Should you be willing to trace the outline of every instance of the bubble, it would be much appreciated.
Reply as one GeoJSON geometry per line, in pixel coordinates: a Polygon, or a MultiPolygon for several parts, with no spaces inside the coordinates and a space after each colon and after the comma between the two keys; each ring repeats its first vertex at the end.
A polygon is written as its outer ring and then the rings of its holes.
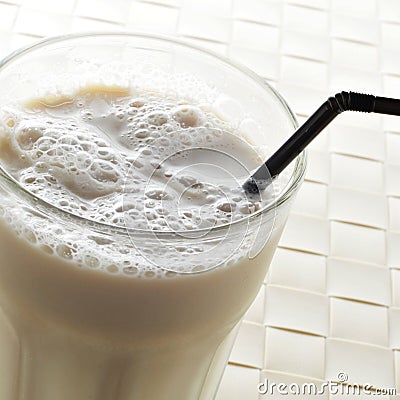
{"type": "Polygon", "coordinates": [[[107,271],[113,274],[115,274],[119,272],[119,268],[114,264],[110,264],[112,265],[108,265],[106,268],[107,271]]]}
{"type": "Polygon", "coordinates": [[[144,274],[146,278],[153,278],[157,275],[156,274],[154,271],[148,270],[146,270],[144,274]]]}
{"type": "Polygon", "coordinates": [[[133,266],[123,267],[123,273],[127,275],[134,276],[132,275],[137,275],[139,271],[137,267],[133,266]]]}
{"type": "Polygon", "coordinates": [[[150,221],[154,220],[158,218],[157,216],[158,215],[153,212],[145,212],[146,218],[150,221]]]}
{"type": "Polygon", "coordinates": [[[37,238],[35,234],[35,233],[28,229],[25,229],[24,231],[24,235],[28,241],[34,244],[37,243],[37,238]]]}
{"type": "Polygon", "coordinates": [[[95,268],[99,267],[100,263],[99,259],[96,257],[90,255],[86,255],[84,260],[85,264],[91,268],[95,268]]]}
{"type": "Polygon", "coordinates": [[[222,211],[226,213],[230,213],[236,208],[236,204],[234,203],[224,202],[220,202],[219,204],[218,202],[217,208],[222,211]]]}
{"type": "Polygon", "coordinates": [[[146,129],[140,129],[135,132],[135,136],[140,139],[144,139],[148,137],[150,134],[148,130],[146,129]]]}
{"type": "Polygon", "coordinates": [[[73,257],[73,251],[71,247],[63,244],[61,244],[56,247],[56,252],[60,257],[71,260],[73,257]]]}
{"type": "Polygon", "coordinates": [[[23,178],[23,182],[27,183],[25,184],[30,184],[35,182],[36,181],[36,177],[32,175],[28,175],[30,176],[26,176],[23,178]]]}
{"type": "Polygon", "coordinates": [[[193,127],[197,127],[203,125],[206,119],[204,114],[200,108],[190,105],[186,104],[175,107],[172,111],[172,117],[184,128],[193,127]]]}
{"type": "Polygon", "coordinates": [[[169,200],[173,198],[169,195],[169,194],[164,191],[160,189],[155,189],[146,192],[146,196],[152,199],[157,200],[169,200]]]}
{"type": "Polygon", "coordinates": [[[245,203],[240,205],[239,208],[240,213],[245,214],[243,215],[249,214],[253,214],[256,209],[256,207],[254,203],[247,202],[245,203]]]}
{"type": "Polygon", "coordinates": [[[146,148],[142,150],[141,153],[142,155],[147,156],[151,156],[153,154],[152,150],[151,150],[147,148],[146,148]]]}
{"type": "Polygon", "coordinates": [[[111,183],[115,183],[121,180],[121,173],[116,166],[111,163],[107,161],[101,160],[95,160],[90,167],[90,173],[97,181],[102,182],[111,183]]]}
{"type": "Polygon", "coordinates": [[[133,100],[129,103],[129,105],[130,107],[139,108],[143,107],[145,104],[145,100],[143,99],[138,98],[133,100]]]}
{"type": "Polygon", "coordinates": [[[156,111],[149,114],[148,113],[147,119],[149,124],[152,125],[157,126],[161,126],[167,123],[169,118],[168,117],[167,113],[159,112],[156,111]]]}
{"type": "Polygon", "coordinates": [[[16,140],[21,149],[25,150],[29,150],[33,148],[34,144],[43,136],[43,128],[39,127],[23,127],[22,129],[18,129],[15,134],[16,140]]]}
{"type": "Polygon", "coordinates": [[[98,244],[99,245],[103,246],[111,244],[115,243],[114,242],[113,240],[106,237],[94,236],[88,236],[88,239],[92,240],[98,244]]]}
{"type": "Polygon", "coordinates": [[[159,207],[154,210],[158,213],[156,214],[163,215],[168,215],[169,213],[169,211],[165,208],[159,207]]]}
{"type": "Polygon", "coordinates": [[[178,178],[179,183],[186,187],[190,187],[192,186],[200,183],[197,179],[191,176],[182,176],[178,178]]]}
{"type": "Polygon", "coordinates": [[[49,245],[43,244],[41,246],[40,244],[40,249],[44,252],[51,255],[52,253],[53,255],[53,249],[49,245]]]}
{"type": "Polygon", "coordinates": [[[174,231],[178,231],[181,230],[181,226],[178,222],[170,221],[168,219],[168,225],[170,229],[170,230],[174,231]]]}

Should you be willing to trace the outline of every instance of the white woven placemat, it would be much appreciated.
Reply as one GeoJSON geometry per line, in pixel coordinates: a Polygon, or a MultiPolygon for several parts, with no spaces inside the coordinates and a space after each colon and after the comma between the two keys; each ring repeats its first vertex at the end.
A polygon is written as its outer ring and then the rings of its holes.
{"type": "MultiPolygon", "coordinates": [[[[341,394],[341,388],[321,390],[321,395],[285,395],[285,385],[266,395],[258,393],[258,383],[286,384],[286,392],[300,388],[304,382],[319,388],[329,380],[368,385],[379,399],[400,399],[392,394],[379,394],[376,389],[397,388],[400,395],[400,119],[354,113],[343,115],[310,146],[307,178],[295,204],[266,281],[242,326],[218,395],[217,400],[251,400],[275,398],[366,399],[373,394],[349,396],[341,394]]],[[[245,64],[264,77],[281,92],[298,115],[301,122],[331,94],[341,90],[358,90],[400,98],[400,0],[154,0],[142,1],[116,0],[0,0],[0,56],[44,36],[77,31],[130,29],[176,35],[245,64]]]]}

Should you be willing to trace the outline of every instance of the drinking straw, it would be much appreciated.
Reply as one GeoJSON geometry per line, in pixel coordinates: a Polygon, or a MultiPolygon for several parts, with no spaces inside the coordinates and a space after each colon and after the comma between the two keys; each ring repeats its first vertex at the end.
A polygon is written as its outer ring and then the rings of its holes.
{"type": "Polygon", "coordinates": [[[336,116],[345,111],[374,112],[374,113],[394,115],[400,116],[400,100],[396,99],[352,92],[343,91],[330,98],[320,106],[294,134],[262,165],[249,177],[243,185],[245,191],[251,194],[258,193],[266,188],[305,148],[336,116]]]}

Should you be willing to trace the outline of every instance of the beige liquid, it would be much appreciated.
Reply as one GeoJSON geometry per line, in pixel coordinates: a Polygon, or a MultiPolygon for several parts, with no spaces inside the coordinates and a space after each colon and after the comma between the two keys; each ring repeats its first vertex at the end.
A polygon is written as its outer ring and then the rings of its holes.
{"type": "MultiPolygon", "coordinates": [[[[135,251],[123,256],[100,241],[86,240],[88,232],[72,226],[66,228],[56,219],[47,221],[27,210],[22,210],[21,204],[1,190],[2,206],[0,225],[0,303],[3,311],[0,315],[0,400],[208,400],[212,399],[231,346],[234,329],[258,292],[283,227],[284,217],[277,219],[267,244],[256,257],[249,260],[245,244],[240,244],[230,259],[220,251],[220,267],[196,274],[161,272],[135,251]]],[[[242,199],[229,209],[231,198],[239,195],[235,191],[220,199],[217,192],[213,192],[214,203],[196,191],[200,183],[196,180],[197,186],[184,197],[181,211],[189,212],[213,203],[205,212],[214,214],[215,220],[206,222],[192,217],[184,221],[157,217],[160,229],[166,226],[160,221],[177,222],[188,229],[221,223],[227,218],[231,221],[257,209],[256,201],[242,199]]],[[[86,209],[79,214],[89,218],[92,211],[112,209],[126,192],[119,188],[119,180],[114,175],[82,187],[80,179],[67,179],[56,169],[51,172],[59,184],[70,190],[69,206],[76,201],[82,201],[86,209]]],[[[9,137],[5,133],[1,139],[2,161],[23,185],[22,177],[33,164],[15,150],[9,137]]],[[[70,103],[29,107],[33,119],[50,110],[54,114],[45,118],[63,119],[70,111],[70,103]]],[[[259,161],[238,142],[221,143],[233,153],[240,153],[250,169],[259,161]]],[[[125,98],[126,94],[112,94],[113,100],[101,90],[84,95],[91,99],[101,97],[108,105],[118,97],[125,98]]],[[[6,124],[14,134],[24,118],[14,115],[11,124],[9,115],[6,124]]],[[[173,197],[181,188],[178,179],[164,191],[173,197]]],[[[121,132],[105,118],[104,130],[118,136],[121,132]]],[[[176,177],[183,161],[175,159],[169,166],[176,177]]],[[[158,188],[150,187],[150,194],[144,201],[160,201],[153,194],[158,188]]],[[[136,220],[154,226],[154,219],[141,219],[136,220]]],[[[185,130],[197,125],[196,120],[189,120],[185,130]]],[[[228,139],[215,137],[215,146],[228,139]]],[[[48,193],[43,188],[35,192],[39,196],[48,193]]],[[[189,251],[187,269],[192,269],[189,251]]],[[[97,176],[88,174],[86,183],[97,176]]],[[[167,209],[173,209],[172,204],[162,205],[167,209]]],[[[32,141],[35,135],[22,138],[32,141]]],[[[183,253],[193,246],[189,242],[183,253]]],[[[156,180],[158,186],[162,180],[159,176],[156,180]]],[[[86,127],[94,123],[86,120],[86,127]]],[[[202,251],[207,252],[206,243],[202,251]]]]}

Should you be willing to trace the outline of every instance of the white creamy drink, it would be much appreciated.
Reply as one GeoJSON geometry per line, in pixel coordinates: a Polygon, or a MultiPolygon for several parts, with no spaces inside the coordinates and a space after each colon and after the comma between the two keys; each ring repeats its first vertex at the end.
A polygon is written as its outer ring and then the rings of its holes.
{"type": "Polygon", "coordinates": [[[1,121],[0,156],[2,166],[23,188],[56,207],[75,216],[66,225],[61,210],[50,219],[43,216],[40,207],[34,214],[3,192],[1,201],[0,302],[4,311],[0,341],[0,399],[19,400],[152,400],[211,400],[232,340],[229,335],[255,297],[275,248],[283,222],[279,220],[274,228],[271,223],[258,236],[272,234],[264,250],[252,260],[247,256],[258,232],[245,224],[233,229],[222,240],[210,237],[208,243],[199,232],[245,218],[256,212],[271,200],[271,196],[248,198],[239,185],[223,185],[224,174],[246,173],[262,162],[254,149],[236,132],[228,133],[230,126],[207,105],[195,104],[160,93],[99,86],[80,89],[73,96],[31,100],[28,104],[3,108],[1,121]],[[126,231],[126,227],[145,230],[143,234],[133,233],[121,240],[112,229],[126,231]],[[150,232],[182,232],[172,238],[157,237],[150,232]],[[90,221],[108,225],[100,232],[90,221]]]}
{"type": "Polygon", "coordinates": [[[21,49],[0,62],[0,400],[213,400],[241,320],[259,291],[286,220],[292,200],[304,176],[305,159],[302,154],[260,196],[246,196],[240,185],[292,132],[296,124],[293,114],[279,95],[255,74],[220,57],[170,38],[124,33],[92,33],[45,39],[27,49],[21,49]]]}

